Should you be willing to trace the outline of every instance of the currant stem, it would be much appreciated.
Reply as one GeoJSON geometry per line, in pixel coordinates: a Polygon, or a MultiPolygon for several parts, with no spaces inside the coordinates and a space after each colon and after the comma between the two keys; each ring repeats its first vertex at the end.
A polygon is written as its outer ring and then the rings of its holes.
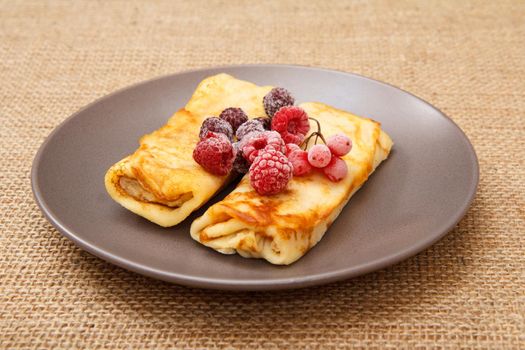
{"type": "Polygon", "coordinates": [[[303,141],[300,146],[303,150],[306,150],[308,148],[308,144],[311,137],[311,135],[303,141]]]}
{"type": "Polygon", "coordinates": [[[320,133],[321,133],[321,127],[319,121],[316,119],[311,117],[307,118],[316,122],[318,128],[317,132],[320,133]]]}
{"type": "Polygon", "coordinates": [[[323,135],[322,134],[321,130],[321,126],[318,120],[314,118],[310,117],[309,118],[309,119],[315,121],[315,124],[316,122],[318,128],[317,132],[311,134],[316,134],[316,139],[315,141],[316,145],[319,137],[320,137],[324,144],[326,144],[326,140],[325,140],[323,135]]]}
{"type": "Polygon", "coordinates": [[[319,135],[319,136],[325,145],[326,145],[326,141],[324,137],[320,132],[319,135]]]}
{"type": "Polygon", "coordinates": [[[317,144],[319,138],[321,138],[322,142],[326,145],[326,141],[324,137],[321,132],[321,126],[318,120],[314,118],[311,117],[307,118],[316,122],[318,130],[310,134],[306,140],[305,139],[301,145],[302,146],[304,146],[304,150],[306,150],[308,147],[309,142],[311,138],[315,136],[314,144],[317,144]]]}
{"type": "Polygon", "coordinates": [[[303,142],[301,145],[301,148],[304,148],[305,151],[308,147],[309,142],[311,138],[315,135],[315,131],[314,133],[310,134],[303,142]]]}

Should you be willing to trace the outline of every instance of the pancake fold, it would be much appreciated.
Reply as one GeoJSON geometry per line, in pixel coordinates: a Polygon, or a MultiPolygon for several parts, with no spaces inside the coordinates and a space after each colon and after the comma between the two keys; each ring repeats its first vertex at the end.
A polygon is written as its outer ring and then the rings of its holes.
{"type": "Polygon", "coordinates": [[[208,173],[192,159],[193,149],[199,140],[198,133],[203,120],[209,116],[217,116],[227,107],[240,107],[252,118],[266,116],[261,102],[264,96],[271,90],[270,86],[258,86],[249,82],[236,79],[226,74],[219,74],[205,79],[200,83],[185,107],[174,114],[163,127],[141,138],[139,148],[132,154],[113,165],[105,175],[105,187],[110,196],[117,202],[129,210],[161,226],[168,227],[178,224],[209,200],[217,192],[231,180],[231,176],[218,176],[208,173]]]}

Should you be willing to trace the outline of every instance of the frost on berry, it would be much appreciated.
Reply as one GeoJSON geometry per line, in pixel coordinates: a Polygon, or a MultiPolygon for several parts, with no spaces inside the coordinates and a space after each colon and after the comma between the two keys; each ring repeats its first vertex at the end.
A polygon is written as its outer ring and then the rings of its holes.
{"type": "Polygon", "coordinates": [[[262,124],[258,121],[254,119],[247,121],[240,125],[236,132],[236,136],[239,141],[243,139],[249,133],[257,131],[260,132],[264,131],[264,128],[262,124]]]}
{"type": "Polygon", "coordinates": [[[285,155],[281,152],[274,149],[266,149],[261,151],[252,164],[249,170],[250,178],[250,182],[253,188],[261,195],[272,195],[283,191],[293,176],[293,166],[285,155]]]}
{"type": "Polygon", "coordinates": [[[264,96],[263,101],[264,108],[267,115],[272,118],[277,111],[281,108],[285,106],[290,106],[294,105],[295,101],[294,97],[293,97],[289,91],[283,88],[277,87],[271,90],[268,94],[264,96]]]}
{"type": "Polygon", "coordinates": [[[253,120],[259,121],[262,125],[265,131],[266,130],[270,130],[271,128],[271,118],[267,117],[258,117],[253,119],[253,120]]]}
{"type": "Polygon", "coordinates": [[[288,158],[291,163],[293,167],[293,176],[303,176],[308,174],[312,171],[312,167],[308,160],[308,152],[299,149],[295,150],[288,155],[288,158]]]}
{"type": "Polygon", "coordinates": [[[350,139],[346,136],[342,134],[335,134],[327,139],[327,145],[330,150],[334,155],[339,156],[343,156],[349,153],[352,147],[352,143],[350,139]]]}
{"type": "Polygon", "coordinates": [[[302,108],[293,106],[286,107],[282,107],[273,117],[271,126],[272,130],[277,131],[286,143],[291,143],[300,144],[304,141],[305,135],[310,131],[310,126],[307,113],[302,108]]]}
{"type": "Polygon", "coordinates": [[[230,141],[233,140],[233,130],[230,124],[226,121],[220,118],[216,117],[207,117],[203,122],[200,129],[199,136],[200,139],[203,139],[209,131],[216,133],[221,133],[227,136],[230,141]]]}
{"type": "Polygon", "coordinates": [[[301,150],[301,149],[297,144],[291,143],[287,143],[286,146],[286,151],[285,155],[288,156],[294,151],[297,150],[301,150]]]}
{"type": "Polygon", "coordinates": [[[332,155],[329,149],[326,145],[316,144],[308,151],[308,160],[310,164],[314,167],[318,168],[322,168],[328,165],[331,159],[332,155]]]}
{"type": "Polygon", "coordinates": [[[223,110],[219,116],[222,119],[228,122],[231,126],[234,133],[235,133],[241,124],[245,123],[248,119],[248,117],[244,111],[240,108],[231,107],[224,110],[223,110]]]}
{"type": "Polygon", "coordinates": [[[326,167],[322,169],[323,173],[327,176],[330,181],[337,182],[341,180],[346,176],[348,172],[348,168],[346,162],[337,156],[332,156],[330,163],[326,167]]]}
{"type": "Polygon", "coordinates": [[[286,150],[285,144],[278,132],[270,131],[266,131],[262,132],[251,133],[244,137],[248,138],[245,142],[244,138],[241,142],[242,150],[244,156],[251,164],[258,155],[260,150],[267,149],[274,149],[284,154],[286,150]]]}
{"type": "Polygon", "coordinates": [[[198,142],[193,152],[193,157],[196,162],[209,172],[216,175],[223,176],[227,174],[231,171],[234,159],[234,153],[233,148],[227,136],[221,133],[216,133],[208,131],[202,140],[198,142]]]}
{"type": "Polygon", "coordinates": [[[244,174],[248,172],[250,165],[243,155],[239,148],[239,143],[241,142],[237,142],[233,144],[233,147],[235,156],[233,164],[233,170],[240,174],[244,174]]]}

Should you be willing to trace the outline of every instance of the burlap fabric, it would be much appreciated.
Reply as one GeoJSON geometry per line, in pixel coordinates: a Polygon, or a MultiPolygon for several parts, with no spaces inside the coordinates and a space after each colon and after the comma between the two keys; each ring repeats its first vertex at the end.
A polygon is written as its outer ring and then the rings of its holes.
{"type": "Polygon", "coordinates": [[[294,1],[256,2],[121,2],[113,1],[57,2],[1,1],[0,8],[0,348],[280,348],[332,348],[355,347],[394,348],[525,348],[525,1],[461,2],[303,2],[294,1]],[[435,104],[457,122],[474,144],[480,161],[481,177],[478,194],[470,211],[452,232],[431,248],[398,265],[352,280],[310,289],[267,293],[232,293],[190,289],[146,278],[113,266],[78,249],[45,220],[31,197],[29,171],[35,153],[47,134],[65,118],[94,99],[135,82],[188,69],[238,63],[284,63],[312,65],[359,73],[397,85],[435,104]]]}

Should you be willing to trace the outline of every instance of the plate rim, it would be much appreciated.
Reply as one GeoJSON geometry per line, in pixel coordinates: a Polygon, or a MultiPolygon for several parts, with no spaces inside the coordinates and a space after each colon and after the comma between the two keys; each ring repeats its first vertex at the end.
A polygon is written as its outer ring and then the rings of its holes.
{"type": "Polygon", "coordinates": [[[100,97],[76,111],[56,126],[48,135],[39,147],[33,159],[30,176],[33,195],[35,201],[46,219],[65,237],[69,239],[80,248],[108,262],[130,271],[149,277],[185,286],[211,289],[245,291],[272,290],[293,289],[325,284],[352,278],[394,265],[423,251],[441,239],[453,229],[465,215],[469,209],[476,195],[479,184],[479,162],[475,149],[464,131],[448,116],[438,108],[414,94],[394,85],[358,74],[339,70],[306,65],[284,64],[239,64],[206,67],[182,71],[163,75],[131,84],[100,97]],[[362,264],[344,268],[329,272],[324,272],[297,277],[274,278],[265,280],[253,279],[245,279],[241,280],[224,278],[199,277],[158,269],[123,258],[86,241],[67,228],[47,205],[37,181],[43,154],[54,136],[65,126],[83,112],[93,106],[116,95],[139,86],[180,75],[224,69],[240,69],[243,68],[281,68],[304,69],[342,74],[347,76],[361,79],[396,89],[418,100],[436,111],[458,131],[473,158],[473,183],[474,183],[456,215],[450,223],[442,228],[436,230],[439,234],[432,235],[427,239],[421,240],[416,244],[395,253],[362,264]]]}

